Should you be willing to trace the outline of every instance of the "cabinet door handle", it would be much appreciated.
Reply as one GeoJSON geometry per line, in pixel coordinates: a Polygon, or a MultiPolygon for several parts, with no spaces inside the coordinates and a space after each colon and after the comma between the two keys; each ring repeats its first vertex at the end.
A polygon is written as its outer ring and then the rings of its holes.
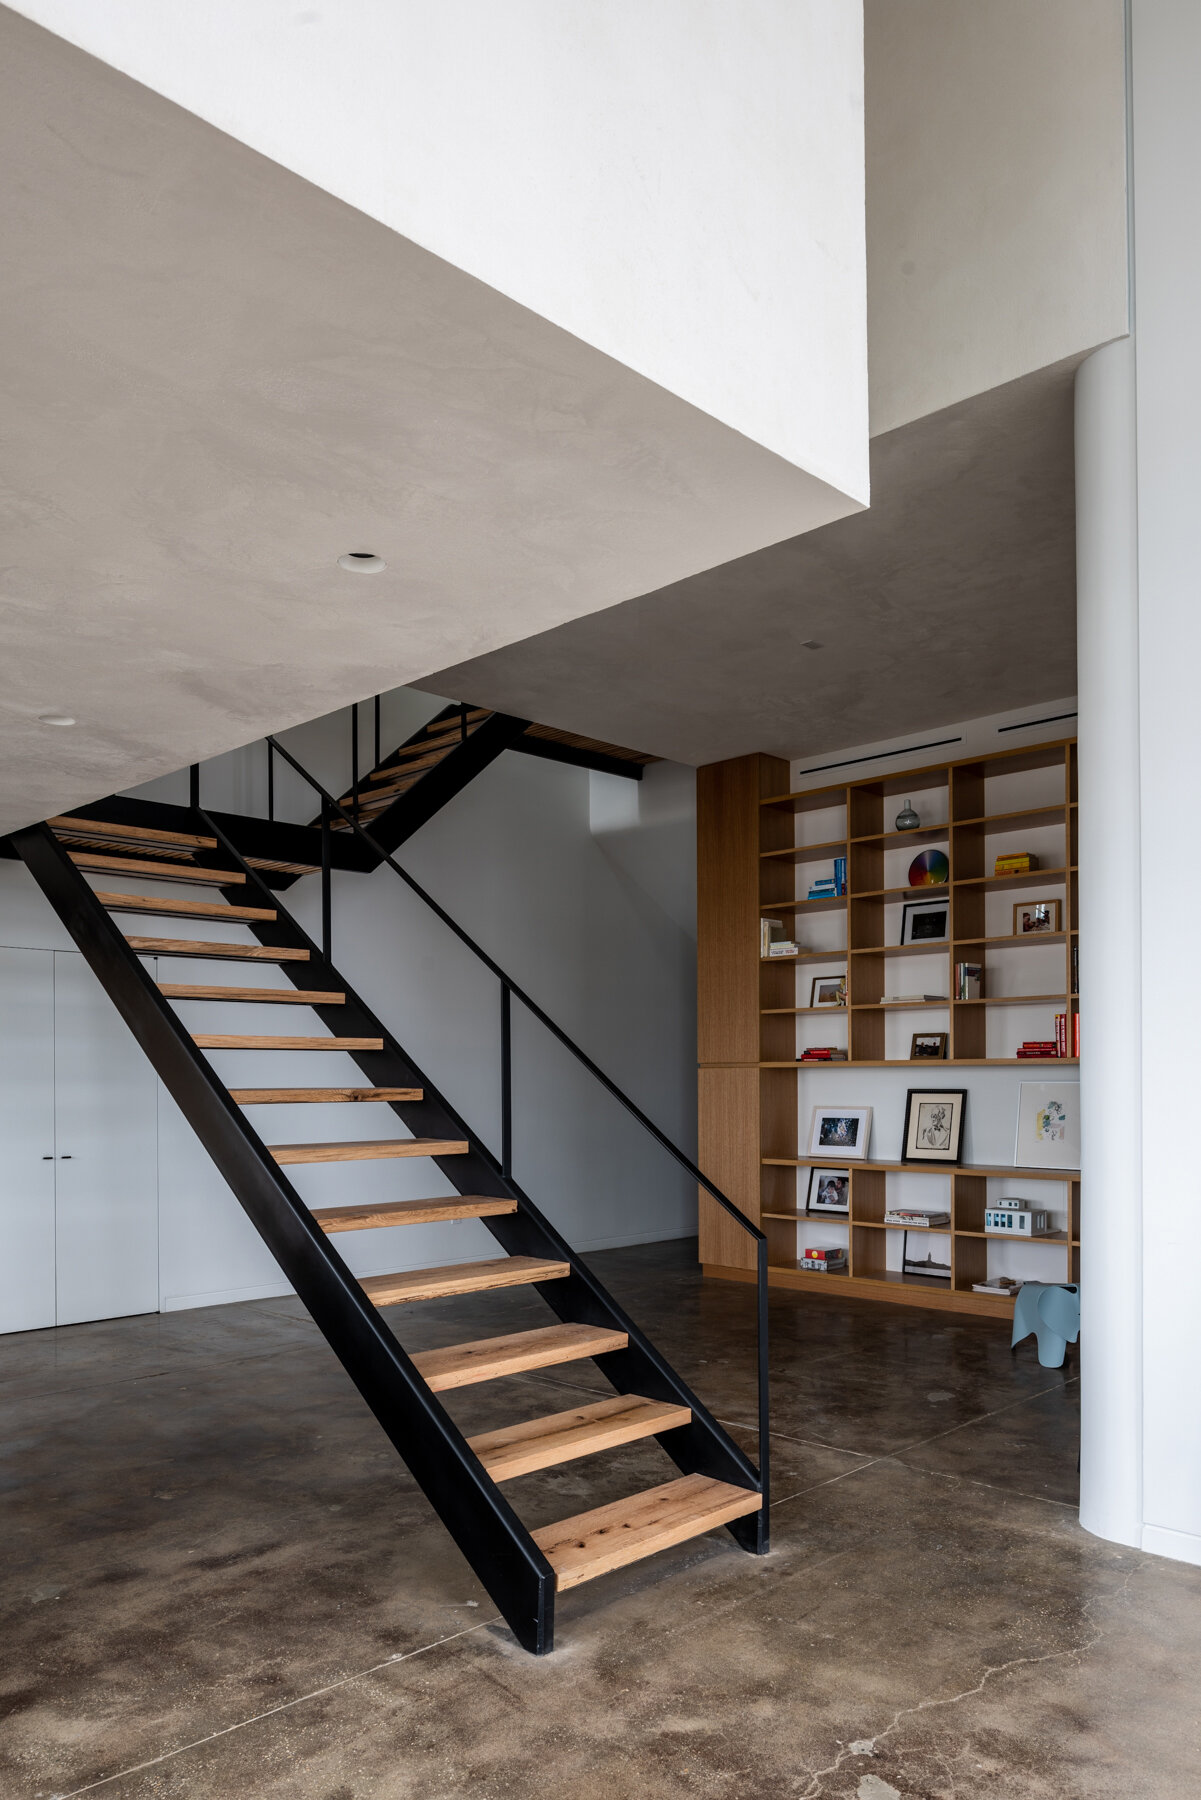
{"type": "Polygon", "coordinates": [[[42,1160],[52,1160],[54,1159],[52,1155],[47,1155],[42,1157],[42,1160]]]}
{"type": "Polygon", "coordinates": [[[60,1158],[60,1160],[71,1160],[72,1158],[71,1153],[64,1153],[60,1158]]]}

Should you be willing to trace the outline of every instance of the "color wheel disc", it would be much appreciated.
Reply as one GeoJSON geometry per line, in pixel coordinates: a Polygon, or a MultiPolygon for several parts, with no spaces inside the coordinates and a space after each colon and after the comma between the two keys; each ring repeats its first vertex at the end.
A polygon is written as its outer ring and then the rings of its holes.
{"type": "Polygon", "coordinates": [[[945,885],[949,877],[949,863],[947,855],[941,850],[934,849],[921,852],[911,863],[909,871],[909,886],[914,887],[945,885]]]}

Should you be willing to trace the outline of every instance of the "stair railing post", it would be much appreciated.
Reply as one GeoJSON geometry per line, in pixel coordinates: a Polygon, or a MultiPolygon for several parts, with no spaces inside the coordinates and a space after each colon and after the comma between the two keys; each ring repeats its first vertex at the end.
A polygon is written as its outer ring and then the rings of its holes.
{"type": "Polygon", "coordinates": [[[460,707],[460,735],[461,741],[465,741],[468,735],[468,717],[469,709],[467,703],[462,703],[460,707]]]}
{"type": "Polygon", "coordinates": [[[764,1503],[760,1518],[760,1551],[765,1554],[768,1549],[770,1477],[769,1358],[768,1308],[768,1242],[762,1237],[756,1242],[757,1260],[757,1348],[758,1410],[758,1453],[761,1491],[764,1503]]]}
{"type": "Polygon", "coordinates": [[[508,981],[502,981],[501,986],[501,1162],[503,1179],[508,1180],[512,1177],[512,1067],[511,1044],[511,989],[508,981]]]}
{"type": "Polygon", "coordinates": [[[332,963],[331,874],[331,843],[330,810],[328,801],[323,798],[321,812],[321,858],[322,952],[327,965],[332,963]]]}
{"type": "Polygon", "coordinates": [[[374,759],[373,766],[378,767],[381,760],[381,697],[378,693],[374,698],[374,759]]]}
{"type": "Polygon", "coordinates": [[[199,763],[190,764],[189,777],[189,803],[192,809],[198,809],[200,804],[200,767],[199,763]]]}
{"type": "Polygon", "coordinates": [[[351,790],[353,815],[357,819],[359,815],[359,711],[358,702],[351,705],[351,790]]]}
{"type": "Polygon", "coordinates": [[[273,823],[275,818],[274,769],[274,744],[269,736],[266,741],[267,747],[267,800],[268,820],[273,823]]]}

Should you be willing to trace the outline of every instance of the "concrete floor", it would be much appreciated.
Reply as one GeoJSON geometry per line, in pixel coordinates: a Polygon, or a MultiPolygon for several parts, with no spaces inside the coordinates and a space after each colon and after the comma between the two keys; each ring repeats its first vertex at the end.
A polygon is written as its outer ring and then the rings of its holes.
{"type": "MultiPolygon", "coordinates": [[[[0,1338],[0,1485],[4,1494],[0,1599],[0,1792],[9,1800],[100,1792],[106,1799],[515,1800],[551,1794],[570,1800],[834,1800],[1143,1800],[1194,1800],[1201,1791],[1201,1571],[1093,1540],[1074,1520],[1076,1380],[1039,1368],[1030,1344],[1013,1359],[998,1325],[823,1297],[773,1295],[774,1547],[768,1559],[744,1556],[722,1532],[563,1596],[555,1655],[538,1660],[521,1652],[297,1303],[284,1299],[0,1338]]],[[[688,1243],[597,1255],[594,1265],[716,1411],[753,1445],[752,1290],[699,1282],[688,1243]]],[[[509,1484],[522,1516],[538,1524],[671,1476],[653,1443],[509,1484]]],[[[416,1349],[544,1321],[536,1296],[513,1292],[407,1308],[403,1340],[416,1349]]],[[[468,1428],[557,1410],[600,1381],[588,1364],[451,1395],[468,1428]]]]}

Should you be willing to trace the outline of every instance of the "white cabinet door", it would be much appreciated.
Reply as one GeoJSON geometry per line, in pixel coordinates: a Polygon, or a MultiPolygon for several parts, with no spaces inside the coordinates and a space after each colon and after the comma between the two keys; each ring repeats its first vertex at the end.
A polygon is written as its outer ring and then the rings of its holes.
{"type": "Polygon", "coordinates": [[[156,1078],[151,1064],[81,955],[56,951],[54,1004],[57,1323],[61,1325],[159,1309],[157,1196],[156,1078]]]}
{"type": "Polygon", "coordinates": [[[0,950],[0,1332],[17,1332],[55,1325],[54,1003],[54,952],[4,948],[0,950]]]}

